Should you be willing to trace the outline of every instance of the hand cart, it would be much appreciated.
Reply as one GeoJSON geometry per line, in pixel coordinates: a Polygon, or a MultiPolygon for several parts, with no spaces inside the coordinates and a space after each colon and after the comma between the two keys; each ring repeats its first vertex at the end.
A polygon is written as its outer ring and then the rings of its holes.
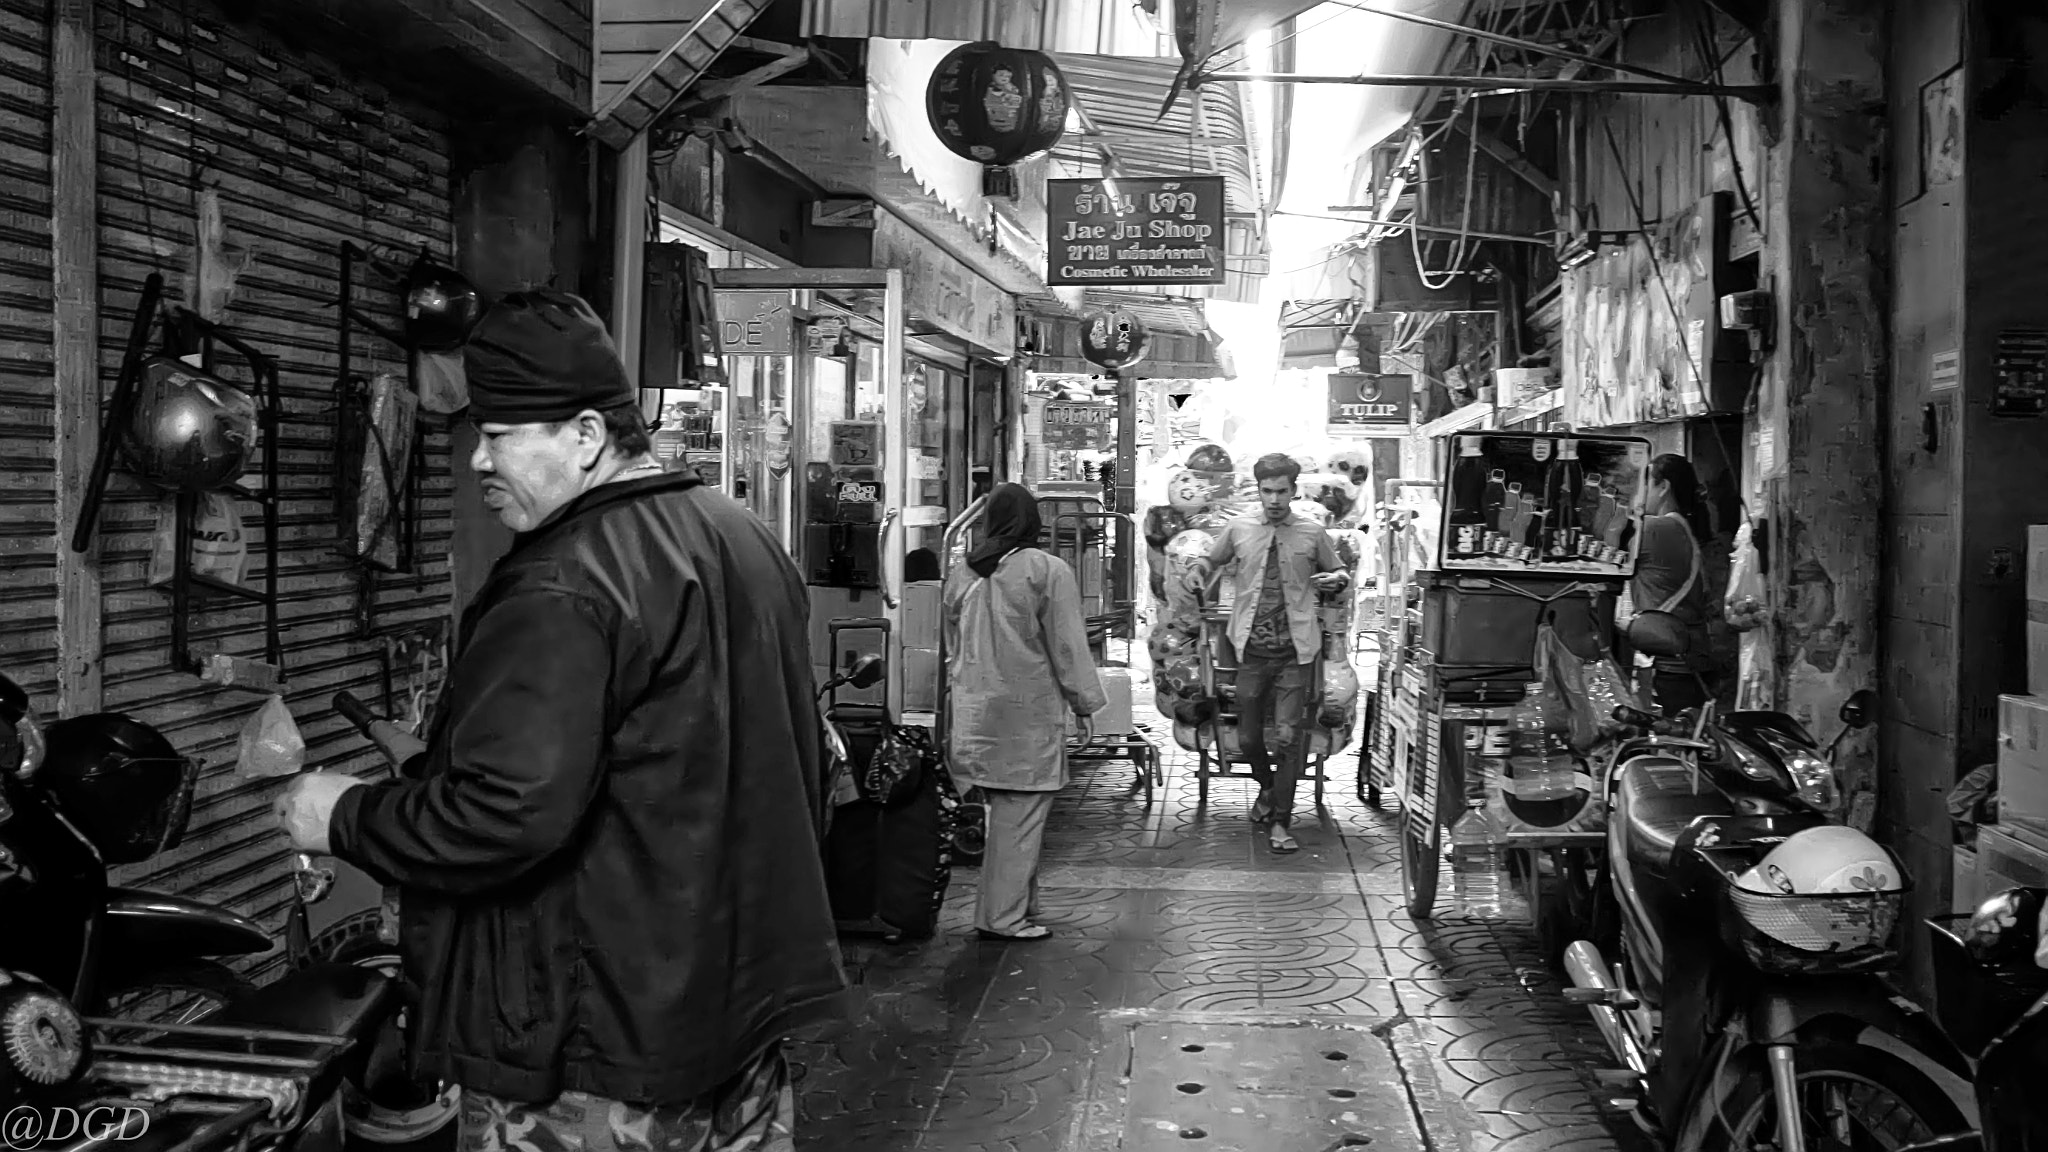
{"type": "MultiPolygon", "coordinates": [[[[1211,779],[1256,779],[1250,771],[1234,771],[1233,766],[1249,764],[1241,752],[1235,691],[1237,669],[1227,640],[1229,609],[1207,606],[1201,610],[1201,634],[1198,648],[1204,697],[1217,703],[1213,714],[1199,723],[1174,721],[1176,743],[1197,755],[1198,800],[1206,805],[1211,779]]],[[[1319,809],[1324,803],[1328,758],[1346,747],[1352,733],[1338,732],[1315,723],[1324,685],[1324,659],[1320,654],[1313,662],[1307,694],[1304,736],[1307,743],[1301,781],[1313,783],[1315,803],[1319,809]]]]}
{"type": "MultiPolygon", "coordinates": [[[[1553,499],[1563,510],[1552,523],[1526,503],[1520,519],[1499,511],[1527,490],[1577,493],[1582,475],[1604,485],[1611,502],[1599,512],[1612,540],[1638,529],[1649,455],[1647,442],[1636,438],[1466,431],[1442,482],[1389,481],[1388,505],[1395,506],[1396,486],[1434,488],[1444,493],[1438,539],[1419,550],[1411,529],[1385,532],[1384,596],[1389,620],[1370,718],[1371,779],[1361,787],[1384,788],[1401,800],[1400,843],[1405,907],[1418,920],[1435,912],[1447,831],[1500,787],[1503,761],[1484,746],[1489,732],[1503,727],[1536,675],[1534,646],[1540,623],[1572,611],[1575,623],[1610,634],[1615,600],[1634,567],[1634,556],[1577,527],[1572,500],[1553,499]],[[1559,484],[1554,473],[1564,461],[1572,465],[1570,487],[1559,484]]],[[[1542,931],[1555,936],[1564,917],[1583,917],[1605,848],[1605,832],[1488,826],[1492,846],[1501,849],[1542,931]]]]}

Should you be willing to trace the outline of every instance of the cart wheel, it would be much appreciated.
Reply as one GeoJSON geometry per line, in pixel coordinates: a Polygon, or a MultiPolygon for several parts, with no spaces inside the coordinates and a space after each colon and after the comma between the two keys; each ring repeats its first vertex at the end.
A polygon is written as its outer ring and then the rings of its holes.
{"type": "Polygon", "coordinates": [[[1406,910],[1413,919],[1428,920],[1432,915],[1438,889],[1442,862],[1440,844],[1428,844],[1416,835],[1409,820],[1403,817],[1400,841],[1403,888],[1406,910]]]}

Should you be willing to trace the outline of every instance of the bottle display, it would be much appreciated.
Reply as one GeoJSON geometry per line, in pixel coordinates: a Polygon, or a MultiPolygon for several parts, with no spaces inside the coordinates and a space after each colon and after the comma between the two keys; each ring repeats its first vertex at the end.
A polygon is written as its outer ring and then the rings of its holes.
{"type": "Polygon", "coordinates": [[[1647,482],[1648,446],[1633,438],[1501,432],[1483,435],[1461,434],[1452,437],[1455,447],[1444,482],[1443,542],[1438,555],[1453,568],[1627,576],[1632,565],[1633,536],[1647,482]]]}

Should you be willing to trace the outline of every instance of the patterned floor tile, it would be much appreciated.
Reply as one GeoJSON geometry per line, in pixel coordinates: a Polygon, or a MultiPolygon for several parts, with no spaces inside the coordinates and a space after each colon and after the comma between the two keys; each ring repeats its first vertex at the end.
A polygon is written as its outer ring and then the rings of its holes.
{"type": "Polygon", "coordinates": [[[1386,1152],[1639,1152],[1640,1139],[1627,1121],[1602,1113],[1590,1071],[1604,1064],[1594,1036],[1579,1010],[1564,1005],[1526,923],[1443,908],[1431,922],[1404,914],[1394,812],[1362,806],[1353,796],[1356,754],[1341,754],[1331,764],[1322,805],[1301,791],[1294,828],[1303,850],[1274,855],[1248,816],[1255,789],[1248,780],[1212,780],[1206,803],[1194,777],[1196,759],[1166,736],[1159,742],[1168,779],[1148,806],[1123,762],[1078,764],[1073,784],[1057,800],[1047,833],[1040,896],[1043,920],[1056,933],[1043,943],[979,940],[970,930],[978,878],[975,868],[957,868],[942,909],[938,936],[915,945],[849,941],[842,947],[857,992],[847,1018],[791,1041],[792,1063],[802,1077],[799,1145],[805,1152],[1146,1152],[1150,1148],[1317,1152],[1348,1134],[1386,1152]],[[1239,1027],[1239,1042],[1153,1044],[1142,1060],[1132,1038],[1147,1028],[1239,1027]],[[1304,1034],[1285,1029],[1333,1029],[1329,1054],[1288,1065],[1283,1053],[1304,1034]],[[1249,1063],[1228,1048],[1246,1042],[1265,1054],[1249,1063]]]}

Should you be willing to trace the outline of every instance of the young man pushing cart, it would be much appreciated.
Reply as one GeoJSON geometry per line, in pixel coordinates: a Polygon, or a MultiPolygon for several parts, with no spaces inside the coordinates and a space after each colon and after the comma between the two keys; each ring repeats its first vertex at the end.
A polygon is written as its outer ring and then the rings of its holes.
{"type": "Polygon", "coordinates": [[[1200,596],[1213,582],[1217,571],[1234,563],[1235,596],[1227,633],[1230,655],[1235,665],[1239,746],[1262,790],[1253,810],[1254,822],[1270,822],[1269,843],[1276,852],[1292,852],[1300,847],[1290,831],[1297,783],[1306,765],[1313,670],[1322,648],[1317,595],[1342,591],[1350,581],[1322,526],[1292,510],[1301,466],[1289,456],[1269,453],[1254,464],[1261,512],[1228,522],[1207,557],[1196,563],[1189,575],[1191,590],[1200,596]],[[1268,727],[1278,737],[1279,747],[1268,748],[1268,727]]]}

